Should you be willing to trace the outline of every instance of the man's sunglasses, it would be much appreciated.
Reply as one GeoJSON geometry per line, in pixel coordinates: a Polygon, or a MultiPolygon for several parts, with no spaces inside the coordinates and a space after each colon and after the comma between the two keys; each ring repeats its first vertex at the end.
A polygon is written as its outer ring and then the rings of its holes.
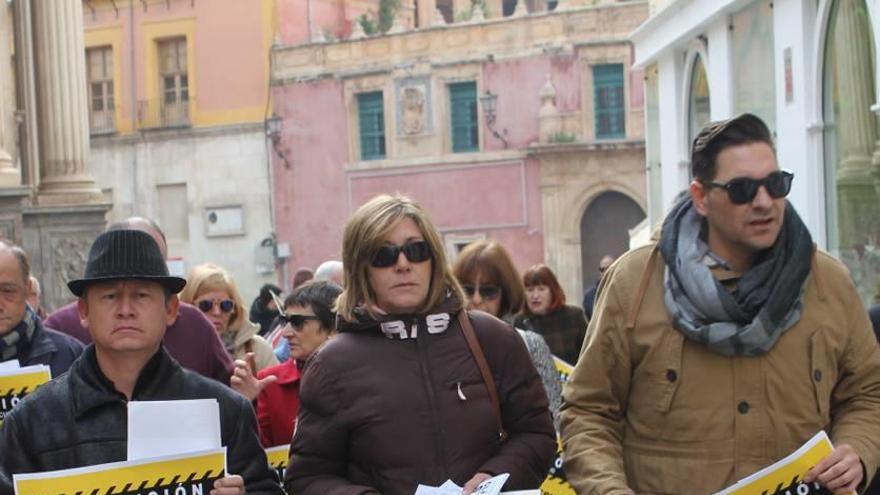
{"type": "Polygon", "coordinates": [[[500,287],[492,285],[480,285],[478,290],[474,285],[468,284],[462,284],[462,288],[468,298],[471,298],[478,292],[482,300],[493,300],[500,296],[501,292],[500,287]]]}
{"type": "MultiPolygon", "coordinates": [[[[197,307],[204,313],[209,313],[213,308],[215,304],[215,301],[207,300],[202,300],[197,303],[197,307]]],[[[227,299],[218,302],[219,308],[223,313],[230,313],[234,308],[234,301],[227,299]]]]}
{"type": "Polygon", "coordinates": [[[791,171],[782,170],[771,173],[763,179],[746,178],[744,177],[732,179],[725,183],[721,183],[712,181],[703,183],[709,188],[716,187],[721,188],[727,191],[730,201],[734,204],[745,204],[753,201],[761,186],[764,186],[771,197],[775,199],[783,198],[789,194],[794,175],[791,171]]]}
{"type": "Polygon", "coordinates": [[[410,263],[418,263],[426,261],[431,258],[431,253],[429,245],[426,241],[414,241],[401,246],[393,245],[387,245],[379,248],[373,257],[371,263],[372,266],[378,268],[390,267],[397,263],[401,251],[410,263]]]}
{"type": "Polygon", "coordinates": [[[291,314],[284,314],[279,316],[285,324],[290,324],[292,328],[297,329],[302,328],[306,321],[320,321],[319,317],[313,315],[291,314]]]}

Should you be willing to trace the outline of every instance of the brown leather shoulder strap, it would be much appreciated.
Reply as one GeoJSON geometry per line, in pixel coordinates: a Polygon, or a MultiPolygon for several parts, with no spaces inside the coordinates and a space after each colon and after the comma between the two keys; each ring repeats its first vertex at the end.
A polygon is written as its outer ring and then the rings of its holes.
{"type": "Polygon", "coordinates": [[[507,433],[504,428],[501,414],[500,403],[494,378],[487,362],[481,346],[476,336],[471,322],[466,310],[462,309],[458,314],[458,319],[463,334],[481,374],[488,391],[491,400],[498,425],[498,431],[499,437],[503,442],[507,437],[507,433]]]}
{"type": "Polygon", "coordinates": [[[659,253],[659,245],[655,244],[651,250],[638,287],[635,298],[632,301],[632,306],[626,322],[626,328],[631,331],[635,326],[638,315],[654,268],[654,264],[659,253]]]}

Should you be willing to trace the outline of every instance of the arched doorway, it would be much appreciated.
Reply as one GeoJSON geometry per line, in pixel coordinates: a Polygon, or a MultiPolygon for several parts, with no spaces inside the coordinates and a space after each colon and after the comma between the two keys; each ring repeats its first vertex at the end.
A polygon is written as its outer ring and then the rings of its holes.
{"type": "Polygon", "coordinates": [[[629,247],[629,231],[645,218],[645,213],[639,205],[627,196],[615,191],[608,191],[602,193],[595,198],[584,211],[580,224],[582,273],[583,287],[588,288],[599,278],[598,265],[602,257],[607,254],[617,257],[627,251],[629,247]]]}
{"type": "Polygon", "coordinates": [[[829,249],[847,265],[864,303],[871,304],[876,293],[877,282],[880,277],[880,174],[880,147],[877,117],[870,108],[876,101],[874,86],[874,55],[871,25],[865,0],[835,0],[831,6],[823,56],[823,105],[826,194],[826,215],[829,249]]]}

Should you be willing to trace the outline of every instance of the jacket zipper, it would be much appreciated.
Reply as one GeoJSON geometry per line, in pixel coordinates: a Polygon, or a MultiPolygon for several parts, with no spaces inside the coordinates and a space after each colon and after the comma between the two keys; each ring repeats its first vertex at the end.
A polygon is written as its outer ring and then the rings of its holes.
{"type": "MultiPolygon", "coordinates": [[[[444,430],[438,417],[438,411],[435,391],[433,385],[433,379],[428,361],[427,342],[427,332],[421,332],[423,337],[417,337],[416,341],[419,357],[419,362],[422,373],[423,382],[428,399],[428,403],[431,413],[433,427],[435,454],[438,464],[442,467],[443,471],[438,479],[446,477],[447,479],[450,471],[445,453],[445,445],[443,444],[444,430]]],[[[418,320],[414,319],[413,324],[418,326],[418,320]]]]}

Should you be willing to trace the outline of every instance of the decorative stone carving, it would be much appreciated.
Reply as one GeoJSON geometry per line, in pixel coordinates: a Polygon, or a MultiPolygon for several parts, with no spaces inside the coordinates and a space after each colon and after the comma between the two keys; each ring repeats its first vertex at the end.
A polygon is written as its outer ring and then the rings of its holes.
{"type": "Polygon", "coordinates": [[[353,22],[353,26],[351,34],[348,39],[354,40],[366,38],[366,34],[361,23],[359,19],[355,19],[353,22]]]}
{"type": "Polygon", "coordinates": [[[406,30],[402,22],[402,13],[398,13],[394,15],[394,19],[392,25],[386,34],[396,34],[405,32],[406,30]]]}
{"type": "Polygon", "coordinates": [[[525,0],[517,0],[517,1],[512,17],[522,17],[528,15],[528,11],[525,0]]]}
{"type": "Polygon", "coordinates": [[[435,8],[434,13],[431,24],[433,26],[443,26],[447,25],[446,21],[442,13],[439,8],[435,8]]]}
{"type": "Polygon", "coordinates": [[[483,3],[478,3],[473,5],[471,18],[470,19],[470,23],[480,23],[485,22],[486,18],[485,17],[485,13],[483,9],[483,3]]]}
{"type": "Polygon", "coordinates": [[[422,133],[424,130],[424,114],[425,98],[423,90],[417,87],[408,87],[403,89],[400,104],[402,108],[403,124],[403,130],[405,135],[413,135],[422,133]]]}
{"type": "Polygon", "coordinates": [[[63,294],[67,292],[67,281],[81,278],[84,272],[90,246],[93,241],[93,237],[70,236],[52,237],[52,251],[53,265],[55,276],[56,294],[63,294]]]}
{"type": "Polygon", "coordinates": [[[430,78],[426,76],[406,77],[395,82],[395,90],[397,122],[397,135],[403,137],[410,137],[423,135],[432,131],[432,104],[430,78]]]}

